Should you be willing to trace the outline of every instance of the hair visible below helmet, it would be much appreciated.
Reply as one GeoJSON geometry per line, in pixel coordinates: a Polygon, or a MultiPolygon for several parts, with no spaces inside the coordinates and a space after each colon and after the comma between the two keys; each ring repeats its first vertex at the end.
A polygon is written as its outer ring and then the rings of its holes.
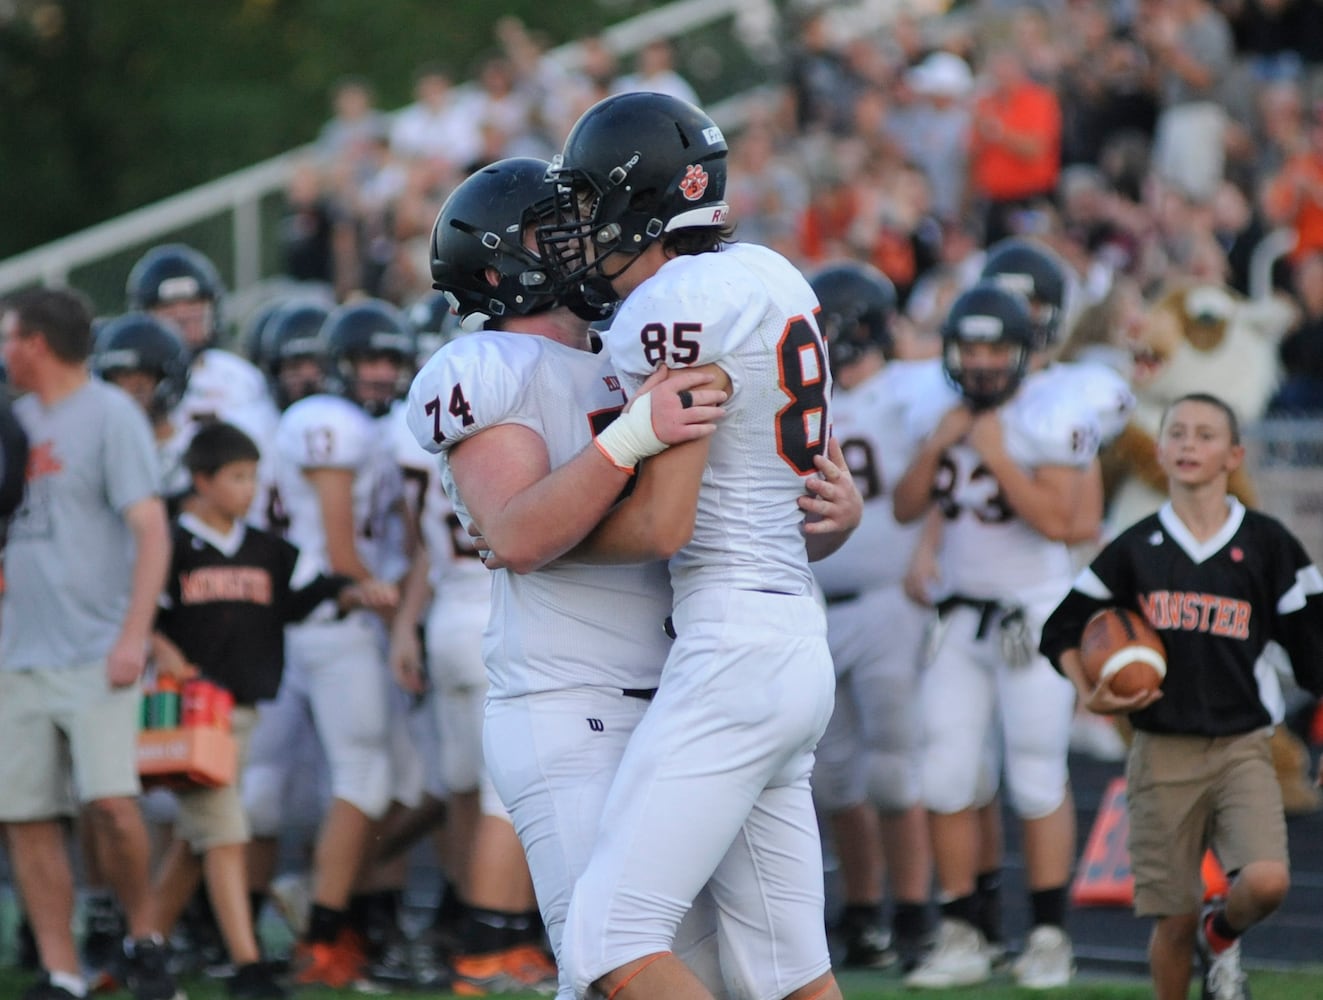
{"type": "Polygon", "coordinates": [[[331,310],[331,306],[320,300],[308,299],[285,300],[265,324],[260,351],[263,371],[267,376],[275,400],[282,410],[302,398],[325,390],[328,349],[320,333],[331,310]],[[308,358],[317,362],[317,374],[294,385],[281,374],[286,362],[308,358]]]}
{"type": "Polygon", "coordinates": [[[995,407],[1014,395],[1023,379],[1035,344],[1036,332],[1027,301],[1022,295],[1008,290],[990,280],[982,280],[955,299],[942,327],[943,363],[947,376],[975,410],[995,407]],[[995,368],[978,367],[966,369],[960,347],[971,344],[1009,344],[1014,348],[1008,366],[995,368]]]}
{"type": "Polygon", "coordinates": [[[998,285],[1020,294],[1028,301],[1038,336],[1037,350],[1045,349],[1055,342],[1064,309],[1066,282],[1066,267],[1053,250],[1039,243],[1017,236],[998,241],[989,248],[980,278],[994,280],[998,285]]]}
{"type": "Polygon", "coordinates": [[[157,379],[150,406],[153,415],[162,416],[172,410],[182,397],[187,386],[188,372],[188,354],[181,338],[171,324],[148,313],[133,311],[107,320],[99,327],[90,360],[92,372],[102,379],[111,380],[118,374],[126,372],[143,372],[157,379]]]}
{"type": "Polygon", "coordinates": [[[203,299],[218,303],[224,296],[225,288],[219,273],[213,262],[200,252],[184,244],[164,244],[150,249],[134,265],[127,280],[126,295],[130,309],[149,310],[171,302],[203,299]]]}
{"type": "Polygon", "coordinates": [[[855,262],[843,262],[826,266],[811,277],[810,284],[821,306],[818,323],[827,346],[830,364],[834,370],[849,365],[871,350],[880,350],[888,359],[893,355],[894,344],[891,331],[891,321],[897,306],[897,296],[893,283],[873,266],[855,262]]]}
{"type": "Polygon", "coordinates": [[[416,356],[416,342],[413,329],[404,313],[392,304],[381,299],[367,299],[340,306],[326,317],[319,335],[325,348],[328,364],[342,394],[357,402],[375,416],[384,415],[393,400],[406,394],[413,375],[416,356]],[[368,398],[356,370],[357,362],[387,356],[398,364],[399,371],[387,393],[378,398],[368,398]]]}
{"type": "Polygon", "coordinates": [[[433,228],[431,240],[431,271],[435,288],[445,295],[467,330],[477,329],[488,320],[506,315],[533,315],[558,305],[555,287],[538,254],[524,245],[524,230],[537,225],[551,208],[554,190],[548,179],[548,162],[534,158],[522,157],[498,161],[475,172],[453,190],[444,203],[433,228]],[[489,272],[495,272],[496,282],[489,281],[489,272]]]}
{"type": "Polygon", "coordinates": [[[600,101],[583,114],[568,135],[562,154],[553,162],[552,174],[557,186],[557,219],[539,230],[540,253],[564,285],[584,284],[592,299],[615,300],[608,281],[628,267],[632,259],[664,235],[692,229],[726,232],[730,211],[725,199],[728,147],[721,129],[700,109],[680,99],[657,93],[636,92],[615,95],[600,101]],[[626,254],[628,258],[613,275],[602,270],[602,257],[612,253],[626,254]]]}

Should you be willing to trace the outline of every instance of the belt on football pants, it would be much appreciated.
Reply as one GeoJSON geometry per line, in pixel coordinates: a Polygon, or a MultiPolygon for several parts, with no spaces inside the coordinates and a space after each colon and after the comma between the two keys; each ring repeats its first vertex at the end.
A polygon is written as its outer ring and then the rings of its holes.
{"type": "Polygon", "coordinates": [[[625,697],[648,701],[652,700],[657,692],[657,687],[643,689],[622,689],[622,695],[625,697]]]}
{"type": "Polygon", "coordinates": [[[847,592],[849,593],[826,594],[824,597],[825,604],[829,606],[856,601],[862,596],[862,592],[847,592]]]}
{"type": "Polygon", "coordinates": [[[936,610],[940,618],[944,617],[957,607],[968,607],[979,612],[979,622],[975,637],[981,640],[987,637],[988,630],[997,616],[1018,610],[1004,606],[997,601],[977,599],[956,594],[936,602],[936,610]]]}

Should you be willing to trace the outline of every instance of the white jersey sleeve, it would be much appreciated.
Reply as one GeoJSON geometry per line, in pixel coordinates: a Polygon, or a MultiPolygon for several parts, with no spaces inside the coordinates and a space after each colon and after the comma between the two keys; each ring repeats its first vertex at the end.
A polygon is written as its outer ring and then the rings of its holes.
{"type": "Polygon", "coordinates": [[[203,421],[217,419],[240,424],[237,413],[246,410],[261,412],[261,424],[268,426],[275,424],[276,414],[265,378],[251,362],[228,351],[217,349],[209,349],[199,353],[190,366],[186,391],[175,412],[177,422],[203,421]]]}
{"type": "MultiPolygon", "coordinates": [[[[1127,424],[1136,405],[1136,398],[1127,379],[1107,365],[1096,362],[1074,362],[1070,363],[1056,363],[1031,378],[1026,388],[1029,395],[1044,395],[1063,398],[1094,418],[1103,443],[1115,438],[1127,424]]],[[[1059,399],[1051,405],[1063,406],[1067,403],[1059,399]]]]}
{"type": "Polygon", "coordinates": [[[407,423],[419,444],[429,452],[440,453],[485,428],[501,424],[517,424],[540,430],[538,421],[520,406],[523,396],[542,355],[540,338],[507,333],[487,333],[480,336],[460,337],[439,349],[416,376],[409,392],[407,423]]]}
{"type": "Polygon", "coordinates": [[[1020,465],[1027,468],[1049,465],[1084,467],[1090,464],[1096,455],[1101,443],[1096,413],[1064,393],[1033,392],[1019,394],[1002,410],[1002,422],[1008,454],[1020,465]]]}

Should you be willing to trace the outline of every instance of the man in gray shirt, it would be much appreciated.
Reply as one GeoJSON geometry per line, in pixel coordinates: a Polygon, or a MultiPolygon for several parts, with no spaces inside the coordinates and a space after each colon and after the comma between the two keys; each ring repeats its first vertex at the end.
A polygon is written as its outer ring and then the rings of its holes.
{"type": "Polygon", "coordinates": [[[135,748],[140,690],[155,609],[168,567],[170,542],[151,430],[127,393],[89,377],[86,362],[92,342],[90,310],[82,296],[67,290],[31,289],[0,303],[0,341],[11,381],[24,395],[13,406],[29,440],[26,496],[10,524],[4,558],[5,592],[0,618],[0,821],[6,822],[12,862],[47,975],[25,994],[25,1000],[61,1000],[86,995],[71,931],[75,890],[59,818],[73,814],[75,794],[128,920],[131,937],[125,944],[125,977],[137,1000],[170,1000],[180,995],[167,971],[150,888],[148,837],[135,799],[139,791],[135,748]]]}

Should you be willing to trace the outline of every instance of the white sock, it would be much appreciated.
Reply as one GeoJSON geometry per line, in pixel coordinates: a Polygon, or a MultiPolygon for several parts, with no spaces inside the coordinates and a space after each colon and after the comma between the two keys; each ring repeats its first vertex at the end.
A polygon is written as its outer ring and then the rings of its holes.
{"type": "Polygon", "coordinates": [[[85,997],[87,993],[87,985],[82,976],[71,973],[59,972],[49,973],[49,980],[51,985],[62,988],[77,997],[85,997]]]}

